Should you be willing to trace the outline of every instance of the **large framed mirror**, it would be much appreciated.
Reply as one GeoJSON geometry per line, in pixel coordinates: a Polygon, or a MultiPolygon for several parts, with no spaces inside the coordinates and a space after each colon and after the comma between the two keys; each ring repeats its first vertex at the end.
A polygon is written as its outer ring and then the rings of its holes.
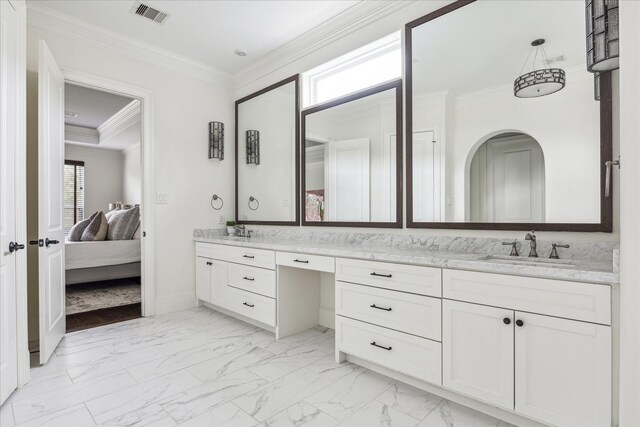
{"type": "Polygon", "coordinates": [[[302,111],[302,176],[303,225],[316,226],[380,227],[402,228],[402,93],[401,80],[394,80],[302,111]]]}
{"type": "Polygon", "coordinates": [[[605,162],[612,160],[612,94],[610,73],[599,74],[599,89],[586,67],[585,3],[571,0],[541,1],[536,0],[476,1],[456,1],[407,25],[405,35],[407,175],[407,226],[415,228],[582,231],[610,232],[612,228],[612,199],[605,195],[605,162]]]}
{"type": "Polygon", "coordinates": [[[235,105],[236,193],[236,219],[239,224],[295,225],[299,224],[299,161],[299,76],[295,75],[236,101],[235,105]]]}

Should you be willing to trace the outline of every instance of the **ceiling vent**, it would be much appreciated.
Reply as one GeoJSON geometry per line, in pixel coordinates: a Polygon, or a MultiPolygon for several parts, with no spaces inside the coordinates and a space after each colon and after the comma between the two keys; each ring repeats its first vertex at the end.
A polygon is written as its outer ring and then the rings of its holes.
{"type": "Polygon", "coordinates": [[[157,23],[162,24],[166,19],[169,15],[145,4],[140,2],[136,2],[131,10],[131,12],[142,17],[149,19],[157,23]]]}

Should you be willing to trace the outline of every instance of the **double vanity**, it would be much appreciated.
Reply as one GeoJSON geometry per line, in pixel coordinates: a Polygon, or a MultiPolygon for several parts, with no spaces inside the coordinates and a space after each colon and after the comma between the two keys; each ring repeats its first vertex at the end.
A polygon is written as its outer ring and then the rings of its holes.
{"type": "Polygon", "coordinates": [[[336,362],[348,360],[443,396],[500,416],[514,415],[508,420],[519,424],[540,422],[548,425],[599,426],[612,424],[612,322],[617,276],[601,262],[586,262],[575,260],[531,260],[521,256],[509,263],[508,257],[483,255],[475,253],[434,252],[417,249],[364,249],[360,246],[327,242],[319,243],[279,239],[196,236],[196,294],[201,303],[274,332],[278,339],[297,333],[319,324],[336,329],[336,362]]]}

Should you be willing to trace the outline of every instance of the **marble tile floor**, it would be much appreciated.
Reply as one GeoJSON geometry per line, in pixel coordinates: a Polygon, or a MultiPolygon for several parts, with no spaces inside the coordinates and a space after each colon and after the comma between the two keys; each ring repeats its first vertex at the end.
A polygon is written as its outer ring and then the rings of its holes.
{"type": "Polygon", "coordinates": [[[203,307],[160,316],[143,318],[67,334],[47,365],[32,368],[32,381],[25,387],[15,392],[0,409],[0,426],[174,426],[333,426],[508,427],[506,423],[350,363],[335,364],[333,350],[334,330],[318,327],[276,342],[271,333],[220,313],[203,307]]]}

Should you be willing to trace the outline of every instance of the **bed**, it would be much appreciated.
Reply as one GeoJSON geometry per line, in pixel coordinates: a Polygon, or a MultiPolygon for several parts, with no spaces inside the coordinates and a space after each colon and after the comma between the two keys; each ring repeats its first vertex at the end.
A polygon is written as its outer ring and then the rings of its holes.
{"type": "Polygon", "coordinates": [[[139,277],[141,273],[141,239],[132,239],[130,240],[117,240],[65,242],[66,277],[65,281],[66,285],[134,277],[139,277]]]}

